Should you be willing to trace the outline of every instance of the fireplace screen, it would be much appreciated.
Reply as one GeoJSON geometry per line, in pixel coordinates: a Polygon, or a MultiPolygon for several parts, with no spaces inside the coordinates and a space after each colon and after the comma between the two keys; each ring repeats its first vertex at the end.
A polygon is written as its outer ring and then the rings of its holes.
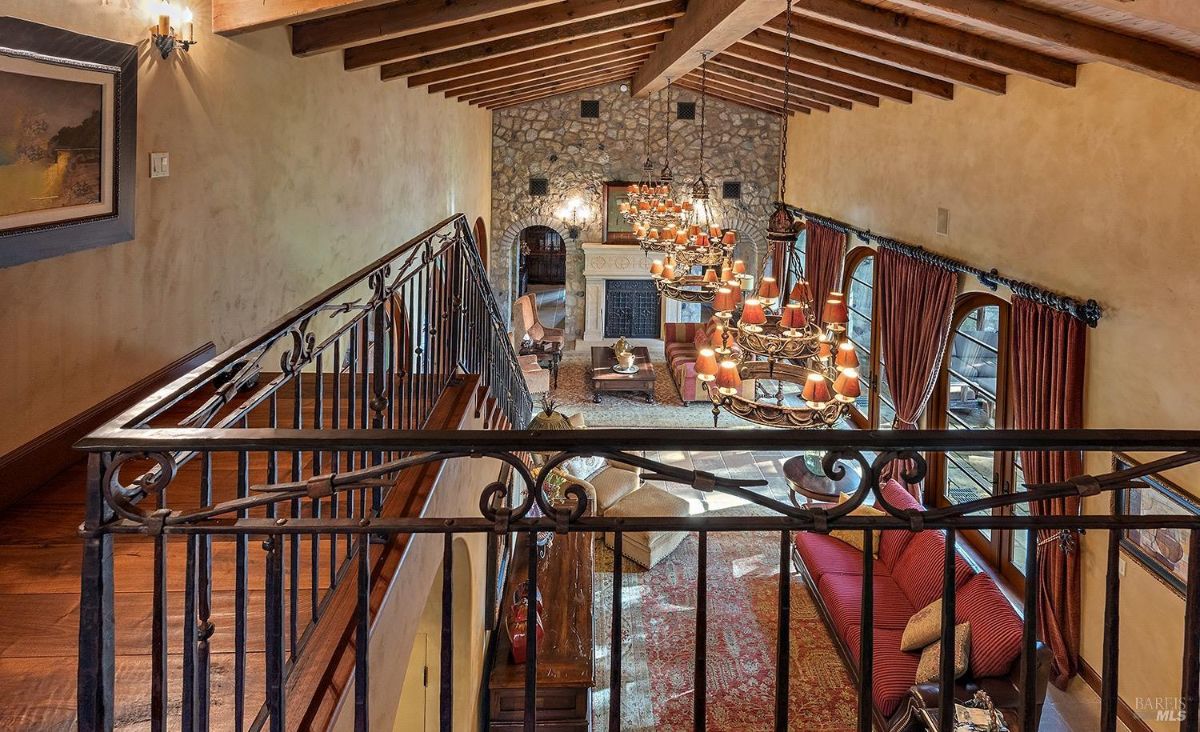
{"type": "Polygon", "coordinates": [[[608,279],[606,283],[604,336],[609,339],[623,336],[630,338],[660,338],[660,297],[652,280],[620,280],[608,279]]]}

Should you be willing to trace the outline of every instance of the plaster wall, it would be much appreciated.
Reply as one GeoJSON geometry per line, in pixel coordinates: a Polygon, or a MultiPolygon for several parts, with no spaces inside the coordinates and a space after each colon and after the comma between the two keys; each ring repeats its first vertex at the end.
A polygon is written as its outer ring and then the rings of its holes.
{"type": "Polygon", "coordinates": [[[136,238],[129,242],[0,270],[0,403],[6,407],[0,426],[1,455],[211,339],[220,349],[235,343],[378,256],[455,212],[484,217],[490,208],[490,112],[398,84],[382,84],[372,71],[345,72],[338,53],[302,59],[291,56],[287,29],[279,28],[226,38],[209,33],[210,0],[192,0],[198,45],[165,61],[148,48],[148,17],[137,0],[4,0],[0,13],[140,45],[136,213],[136,238]],[[149,179],[149,152],[170,152],[171,176],[149,179]]]}
{"type": "MultiPolygon", "coordinates": [[[[646,154],[647,101],[621,92],[617,83],[567,94],[495,112],[493,121],[491,250],[488,270],[503,312],[508,312],[516,293],[518,233],[529,225],[550,223],[568,199],[578,197],[595,215],[578,241],[566,241],[566,326],[569,338],[580,338],[584,329],[584,288],[582,242],[603,242],[603,183],[610,180],[640,181],[646,154]],[[529,178],[548,178],[551,192],[545,197],[529,196],[529,178]],[[600,100],[599,119],[580,118],[580,102],[585,99],[600,100]]],[[[705,177],[710,186],[715,216],[727,226],[737,226],[743,232],[737,255],[752,264],[765,246],[765,233],[758,224],[766,219],[776,195],[780,117],[709,97],[705,123],[705,177]],[[721,200],[723,181],[742,181],[742,200],[721,200]]],[[[694,121],[675,119],[675,101],[698,102],[699,94],[673,87],[669,116],[664,92],[651,99],[650,156],[658,172],[664,160],[664,117],[670,117],[671,165],[677,185],[688,191],[700,171],[700,111],[694,121]]]]}
{"type": "MultiPolygon", "coordinates": [[[[856,108],[853,113],[798,119],[790,130],[789,201],[866,228],[1081,298],[1098,298],[1105,311],[1098,328],[1089,332],[1085,427],[1195,429],[1200,386],[1195,376],[1195,355],[1200,352],[1200,208],[1200,148],[1195,145],[1196,120],[1200,118],[1200,94],[1111,66],[1096,64],[1081,66],[1077,88],[1061,89],[1011,75],[1006,96],[990,96],[960,87],[952,103],[919,96],[911,106],[885,102],[879,109],[856,108]],[[949,235],[935,234],[938,207],[950,210],[949,235]]],[[[1129,557],[1121,586],[1120,695],[1133,707],[1179,697],[1184,602],[1129,557]]],[[[1082,647],[1084,660],[1095,669],[1101,668],[1106,534],[1089,531],[1082,542],[1082,647]]],[[[1109,457],[1092,453],[1086,466],[1090,472],[1106,472],[1109,457]]],[[[1200,475],[1174,474],[1192,493],[1200,493],[1200,475]]],[[[1110,498],[1097,496],[1085,505],[1089,512],[1107,511],[1110,498]]],[[[1153,729],[1168,729],[1178,725],[1150,721],[1153,729]]]]}

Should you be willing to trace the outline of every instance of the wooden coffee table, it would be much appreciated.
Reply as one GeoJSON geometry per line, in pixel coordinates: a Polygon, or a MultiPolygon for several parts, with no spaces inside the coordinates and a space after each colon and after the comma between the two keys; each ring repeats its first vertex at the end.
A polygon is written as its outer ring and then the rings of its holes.
{"type": "Polygon", "coordinates": [[[656,372],[646,347],[637,346],[632,348],[638,370],[631,374],[622,374],[615,372],[612,368],[616,363],[616,358],[610,346],[592,346],[591,351],[591,383],[594,403],[601,403],[601,392],[639,392],[644,394],[647,403],[654,403],[654,392],[656,380],[656,372]]]}

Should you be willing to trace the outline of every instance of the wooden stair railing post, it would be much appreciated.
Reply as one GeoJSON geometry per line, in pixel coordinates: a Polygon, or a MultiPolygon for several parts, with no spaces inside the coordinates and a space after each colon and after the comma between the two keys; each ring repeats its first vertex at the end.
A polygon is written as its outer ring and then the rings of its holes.
{"type": "Polygon", "coordinates": [[[77,706],[79,730],[86,732],[113,730],[115,667],[115,626],[113,586],[113,536],[102,531],[103,526],[113,518],[113,512],[104,499],[101,486],[108,458],[107,454],[91,453],[88,459],[88,474],[81,583],[77,706]]]}

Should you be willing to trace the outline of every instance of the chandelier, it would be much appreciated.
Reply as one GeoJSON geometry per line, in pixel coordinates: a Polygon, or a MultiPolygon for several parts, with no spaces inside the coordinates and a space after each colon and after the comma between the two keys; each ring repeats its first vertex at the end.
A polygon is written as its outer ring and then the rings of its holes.
{"type": "MultiPolygon", "coordinates": [[[[795,283],[788,289],[789,268],[783,264],[786,257],[794,254],[798,226],[783,201],[786,193],[787,111],[782,124],[778,203],[769,221],[768,242],[775,273],[786,281],[767,275],[766,261],[754,296],[745,296],[753,287],[720,286],[726,282],[719,275],[711,300],[716,314],[709,325],[710,347],[699,350],[695,367],[698,380],[704,383],[711,401],[715,427],[723,410],[748,421],[765,426],[795,428],[829,428],[845,418],[861,391],[858,356],[852,342],[847,337],[848,309],[843,295],[834,291],[822,305],[819,322],[815,316],[812,290],[799,268],[795,283]]],[[[785,111],[790,100],[791,0],[788,0],[784,84],[785,111]]],[[[692,191],[698,213],[708,194],[702,171],[692,191]]]]}
{"type": "Polygon", "coordinates": [[[665,252],[668,256],[651,264],[651,273],[660,294],[679,301],[693,303],[708,303],[713,301],[722,285],[739,291],[750,289],[752,282],[745,272],[744,262],[733,259],[737,238],[736,230],[721,228],[713,212],[709,195],[709,187],[704,175],[706,130],[707,68],[708,52],[702,53],[701,70],[699,173],[691,188],[690,210],[692,221],[685,227],[672,223],[663,228],[635,229],[645,250],[665,252]]]}
{"type": "Polygon", "coordinates": [[[668,80],[666,96],[665,135],[665,155],[664,166],[656,178],[649,148],[651,133],[651,99],[647,97],[647,117],[645,147],[646,156],[641,181],[629,186],[626,193],[627,200],[620,203],[618,211],[633,228],[633,233],[645,251],[668,251],[673,247],[677,232],[682,228],[685,232],[692,216],[692,203],[686,199],[678,200],[673,195],[671,186],[673,178],[670,166],[671,143],[670,138],[670,80],[668,80]]]}

